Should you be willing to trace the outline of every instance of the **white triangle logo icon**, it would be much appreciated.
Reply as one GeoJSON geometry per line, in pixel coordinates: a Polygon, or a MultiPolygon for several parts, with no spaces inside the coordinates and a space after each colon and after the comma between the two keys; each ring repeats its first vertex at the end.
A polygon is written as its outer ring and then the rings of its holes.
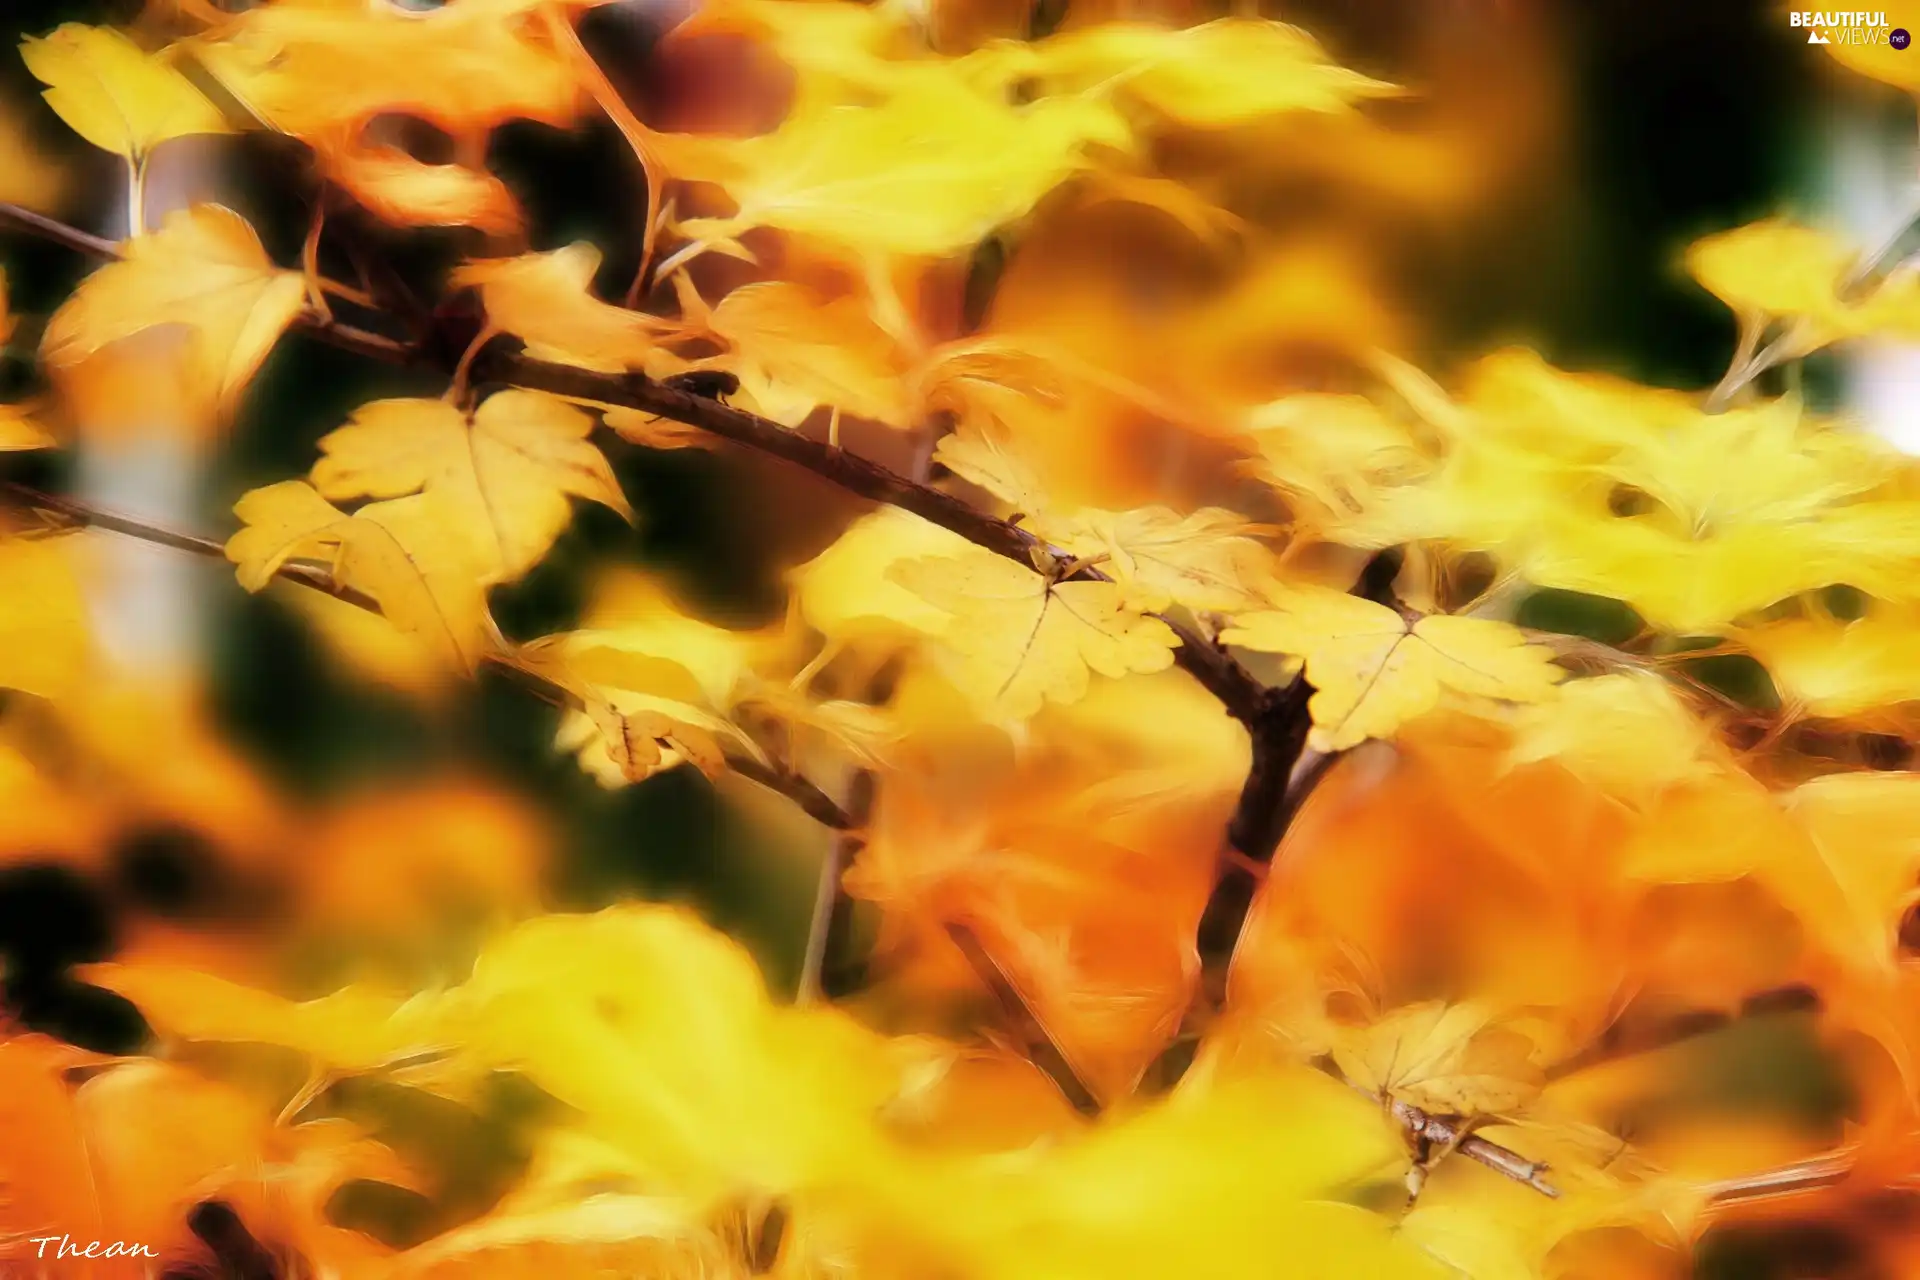
{"type": "Polygon", "coordinates": [[[1808,43],[1811,44],[1829,44],[1830,40],[1816,30],[1810,33],[1808,43]]]}

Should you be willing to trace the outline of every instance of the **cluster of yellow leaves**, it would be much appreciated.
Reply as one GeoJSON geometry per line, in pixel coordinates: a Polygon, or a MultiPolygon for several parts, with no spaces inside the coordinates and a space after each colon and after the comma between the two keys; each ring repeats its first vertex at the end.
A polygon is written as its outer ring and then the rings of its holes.
{"type": "MultiPolygon", "coordinates": [[[[592,1126],[563,1121],[542,1139],[527,1183],[484,1216],[409,1251],[325,1225],[320,1205],[344,1179],[429,1185],[350,1121],[297,1111],[273,1121],[273,1097],[220,1080],[215,1057],[111,1067],[74,1089],[66,1080],[92,1064],[29,1036],[0,1046],[20,1078],[9,1097],[38,1099],[24,1149],[70,1160],[118,1131],[125,1181],[109,1181],[96,1202],[112,1226],[140,1224],[163,1249],[183,1242],[174,1214],[203,1192],[227,1195],[263,1240],[298,1249],[317,1266],[366,1275],[515,1274],[542,1256],[593,1259],[609,1248],[652,1259],[655,1274],[746,1274],[747,1260],[724,1226],[733,1205],[775,1200],[788,1218],[777,1273],[802,1276],[831,1263],[881,1275],[930,1267],[979,1276],[1156,1274],[1184,1263],[1215,1275],[1287,1261],[1310,1275],[1443,1276],[1443,1266],[1347,1195],[1405,1162],[1387,1122],[1361,1099],[1313,1072],[1287,1071],[1193,1088],[1135,1114],[1037,1143],[937,1140],[932,1125],[946,1108],[1005,1103],[1009,1093],[968,1087],[972,1069],[954,1046],[929,1037],[882,1038],[836,1010],[795,1009],[770,1001],[746,953],[679,910],[621,907],[590,916],[543,918],[504,935],[484,952],[467,982],[396,1005],[349,991],[302,1005],[221,981],[141,966],[95,966],[88,977],[132,997],[168,1044],[278,1044],[335,1077],[393,1078],[434,1092],[485,1069],[519,1072],[592,1126]],[[133,1108],[163,1088],[181,1099],[164,1111],[199,1138],[141,1176],[147,1143],[167,1138],[133,1108]],[[126,1107],[96,1112],[93,1103],[125,1092],[126,1107]],[[1196,1265],[1194,1227],[1210,1254],[1196,1265]]],[[[62,1217],[79,1190],[44,1178],[34,1199],[8,1201],[8,1233],[62,1217]]],[[[1026,1123],[1053,1125],[1037,1107],[1026,1123]]]]}
{"type": "MultiPolygon", "coordinates": [[[[1603,1032],[1648,1036],[1678,1015],[1737,1015],[1763,991],[1806,987],[1820,1004],[1796,1035],[1885,1064],[1874,1124],[1912,1128],[1920,1042],[1902,929],[1920,894],[1916,775],[1844,771],[1784,743],[1802,719],[1904,735],[1920,680],[1910,650],[1920,514],[1909,462],[1787,395],[1709,412],[1701,398],[1500,351],[1466,369],[1453,394],[1381,352],[1357,387],[1295,394],[1270,369],[1302,338],[1352,355],[1394,330],[1338,248],[1297,256],[1231,207],[1244,130],[1289,116],[1340,119],[1390,87],[1335,64],[1296,28],[1243,16],[1181,28],[1127,20],[943,47],[921,5],[715,0],[663,41],[665,58],[706,37],[747,39],[793,76],[769,130],[667,133],[632,117],[572,30],[581,3],[457,0],[425,12],[356,0],[278,0],[233,15],[182,4],[201,29],[158,52],[107,29],[68,25],[22,49],[56,113],[133,170],[170,139],[258,125],[307,142],[321,172],[388,224],[521,232],[519,200],[478,158],[504,122],[576,125],[590,103],[611,117],[668,204],[636,211],[660,287],[619,306],[596,295],[597,247],[476,253],[448,274],[532,358],[608,375],[732,374],[742,406],[839,447],[865,423],[928,448],[942,487],[1005,521],[995,551],[894,507],[863,516],[792,573],[786,622],[745,630],[696,617],[653,577],[614,573],[580,626],[516,646],[497,634],[486,595],[540,565],[584,499],[636,520],[594,428],[665,448],[685,441],[643,415],[521,388],[369,402],[321,441],[311,474],[246,493],[227,552],[248,591],[296,569],[463,671],[500,663],[566,700],[557,743],[608,786],[684,765],[840,787],[856,769],[878,777],[845,888],[880,911],[872,981],[849,1012],[774,1000],[744,950],[677,909],[632,907],[531,921],[495,939],[462,982],[416,991],[360,983],[302,1002],[164,937],[86,976],[138,1005],[170,1056],[111,1063],[8,1032],[0,1061],[25,1160],[0,1159],[0,1250],[45,1230],[135,1237],[190,1254],[185,1211],[212,1196],[323,1275],[764,1272],[737,1220],[784,1220],[774,1273],[1019,1278],[1268,1274],[1528,1280],[1643,1247],[1666,1261],[1699,1225],[1708,1186],[1809,1154],[1809,1133],[1763,1120],[1731,1135],[1697,1102],[1712,1073],[1644,1058],[1581,1071],[1603,1032]],[[1223,1011],[1170,1096],[1133,1098],[1194,1005],[1198,929],[1249,757],[1246,732],[1179,671],[1211,648],[1312,692],[1310,748],[1341,759],[1298,819],[1258,898],[1223,1011]],[[329,1204],[353,1180],[435,1197],[433,1181],[347,1112],[354,1081],[405,1090],[476,1116],[507,1073],[560,1104],[513,1191],[409,1249],[340,1226],[329,1204]],[[967,1043],[989,998],[952,933],[971,932],[1109,1113],[1089,1124],[1011,1053],[967,1043]],[[1447,1158],[1411,1207],[1391,1199],[1434,1160],[1396,1135],[1395,1108],[1449,1116],[1554,1171],[1560,1201],[1447,1158]],[[1618,648],[1528,633],[1515,607],[1538,588],[1618,602],[1642,629],[1618,648]],[[1757,660],[1785,704],[1772,713],[1715,702],[1686,663],[1733,654],[1757,660]],[[387,141],[397,115],[450,133],[461,161],[428,165],[387,141]],[[207,1046],[272,1046],[297,1060],[295,1078],[264,1087],[207,1046]],[[1020,242],[984,309],[964,321],[966,280],[1003,237],[1020,242]],[[1386,547],[1407,555],[1398,579],[1354,595],[1362,562],[1386,547]],[[1185,152],[1227,155],[1223,173],[1161,170],[1185,152]],[[229,119],[194,84],[215,79],[251,119],[229,119]],[[1630,1101],[1657,1117],[1629,1148],[1630,1101]]],[[[71,418],[96,422],[151,410],[142,371],[163,368],[185,400],[224,418],[322,284],[275,264],[238,214],[203,204],[133,237],[48,321],[40,357],[71,418]]],[[[1700,241],[1687,264],[1777,362],[1850,338],[1912,330],[1913,274],[1852,281],[1854,254],[1821,232],[1771,221],[1700,241]]],[[[520,849],[511,815],[404,795],[335,816],[304,835],[303,924],[399,934],[463,850],[520,849]]],[[[0,685],[48,700],[90,742],[117,708],[93,697],[73,537],[0,540],[0,685]]],[[[74,794],[8,743],[0,788],[37,812],[32,837],[99,843],[74,794]]],[[[528,903],[530,858],[507,852],[464,868],[479,899],[528,903]]],[[[0,448],[45,448],[55,437],[14,406],[0,409],[0,448]]]]}

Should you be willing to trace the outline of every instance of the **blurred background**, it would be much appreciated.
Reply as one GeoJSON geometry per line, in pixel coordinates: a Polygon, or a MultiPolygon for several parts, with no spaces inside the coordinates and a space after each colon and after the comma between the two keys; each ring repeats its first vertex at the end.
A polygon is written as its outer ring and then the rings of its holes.
{"type": "MultiPolygon", "coordinates": [[[[204,922],[279,920],[264,894],[289,893],[313,942],[294,977],[317,993],[376,959],[410,982],[432,976],[501,902],[587,908],[624,895],[685,899],[754,948],[777,985],[798,969],[821,836],[775,802],[681,769],[624,790],[604,790],[552,745],[558,712],[500,681],[450,695],[423,688],[419,669],[333,602],[235,590],[229,568],[98,535],[107,569],[90,604],[114,660],[159,680],[190,676],[206,687],[205,709],[101,708],[100,758],[127,772],[45,802],[34,821],[0,822],[0,940],[13,1016],[89,1046],[126,1049],[142,1034],[132,1008],[64,980],[67,965],[118,951],[216,946],[204,922]]],[[[1905,218],[1915,193],[1915,106],[1897,90],[1842,72],[1769,4],[1738,0],[1313,0],[1260,6],[1310,30],[1346,65],[1417,90],[1352,122],[1293,122],[1270,138],[1273,166],[1232,202],[1284,237],[1272,287],[1298,299],[1267,372],[1300,389],[1330,381],[1352,350],[1381,344],[1434,371],[1502,343],[1527,343],[1556,364],[1701,390],[1718,381],[1734,347],[1731,316],[1678,268],[1680,250],[1698,235],[1784,211],[1876,241],[1905,218]]],[[[645,566],[702,615],[734,627],[777,621],[786,607],[782,575],[823,548],[856,509],[820,485],[755,458],[627,449],[611,454],[641,525],[585,505],[555,551],[527,581],[494,594],[495,615],[508,634],[527,638],[573,624],[606,565],[645,566]]],[[[0,455],[0,474],[184,529],[225,537],[238,494],[310,467],[318,439],[369,398],[440,393],[430,376],[375,367],[294,334],[276,351],[224,440],[156,421],[152,430],[93,434],[62,456],[0,455]]],[[[534,250],[588,238],[607,251],[601,285],[617,297],[637,259],[632,212],[645,197],[619,137],[600,124],[572,134],[513,124],[498,133],[490,161],[527,207],[534,250]]],[[[67,133],[14,56],[0,58],[0,196],[116,239],[126,231],[119,162],[67,133]]],[[[211,198],[245,212],[281,262],[295,262],[306,227],[297,185],[268,138],[244,135],[171,144],[158,158],[148,214],[211,198]]],[[[628,4],[594,10],[583,29],[602,62],[657,121],[697,118],[726,51],[682,48],[663,61],[652,45],[676,12],[628,4]]],[[[1854,407],[1890,439],[1920,451],[1920,408],[1913,353],[1876,349],[1814,359],[1800,376],[1816,404],[1854,407]]],[[[0,372],[9,394],[29,385],[36,327],[91,265],[67,251],[0,233],[14,310],[25,318],[0,372]]],[[[5,47],[64,22],[134,24],[140,6],[100,0],[9,0],[0,15],[5,47]]],[[[478,249],[464,234],[424,232],[395,248],[405,271],[424,277],[478,249]]],[[[1113,8],[1091,0],[1065,9],[1068,24],[1113,8]]],[[[990,281],[996,262],[985,246],[971,269],[990,281]]]]}

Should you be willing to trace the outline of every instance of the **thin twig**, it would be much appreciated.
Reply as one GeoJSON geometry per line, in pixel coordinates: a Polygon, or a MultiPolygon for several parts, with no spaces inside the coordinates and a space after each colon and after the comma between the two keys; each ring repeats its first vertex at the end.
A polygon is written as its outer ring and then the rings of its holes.
{"type": "Polygon", "coordinates": [[[1442,1148],[1450,1148],[1488,1168],[1551,1198],[1558,1198],[1559,1192],[1544,1176],[1549,1166],[1541,1162],[1532,1161],[1507,1148],[1472,1134],[1462,1135],[1461,1123],[1449,1118],[1432,1114],[1405,1102],[1393,1101],[1389,1108],[1390,1114],[1410,1135],[1442,1148]]]}
{"type": "MultiPolygon", "coordinates": [[[[226,560],[225,546],[217,540],[173,530],[87,504],[70,497],[47,493],[16,482],[0,480],[0,492],[17,506],[57,518],[62,527],[100,529],[210,559],[226,560]]],[[[822,825],[838,832],[854,829],[858,822],[808,779],[764,766],[750,757],[729,757],[729,768],[739,776],[781,794],[822,825]]],[[[382,612],[376,601],[360,591],[336,582],[325,568],[290,561],[276,571],[275,577],[374,613],[382,612]]],[[[562,707],[578,705],[576,696],[568,689],[513,661],[509,655],[488,655],[487,665],[544,701],[562,707]]]]}
{"type": "Polygon", "coordinates": [[[1100,1114],[1101,1103],[1060,1048],[1014,982],[986,948],[972,928],[964,923],[948,922],[946,931],[976,973],[980,976],[1022,1042],[1022,1049],[1030,1060],[1049,1077],[1074,1109],[1089,1118],[1100,1114]]]}
{"type": "MultiPolygon", "coordinates": [[[[1800,350],[1803,325],[1794,321],[1756,352],[1751,351],[1752,343],[1745,334],[1727,373],[1709,394],[1704,407],[1709,414],[1725,411],[1737,393],[1770,368],[1806,353],[1800,350]]],[[[1900,250],[1920,227],[1920,203],[1916,205],[1875,249],[1861,257],[1835,287],[1835,295],[1843,301],[1851,301],[1865,288],[1887,274],[1890,259],[1897,266],[1901,259],[1900,250]]],[[[1758,338],[1757,328],[1751,337],[1758,338]]]]}
{"type": "Polygon", "coordinates": [[[796,1003],[807,1004],[821,997],[826,960],[835,938],[843,936],[848,922],[850,901],[843,889],[844,874],[865,841],[858,828],[864,827],[870,813],[875,787],[873,773],[863,770],[855,774],[849,790],[848,825],[840,828],[820,867],[797,988],[796,1003]]]}
{"type": "MultiPolygon", "coordinates": [[[[1027,566],[1063,567],[1070,558],[1020,527],[984,513],[948,493],[914,481],[869,460],[714,399],[637,376],[599,373],[499,351],[497,345],[477,355],[471,371],[474,381],[495,381],[579,400],[590,400],[651,413],[689,425],[799,466],[862,498],[897,506],[957,534],[976,545],[1027,566]]],[[[1178,620],[1164,619],[1180,639],[1175,660],[1215,696],[1235,718],[1249,724],[1267,709],[1269,689],[1226,651],[1178,620]]],[[[306,311],[294,326],[329,344],[388,364],[415,365],[431,362],[433,342],[406,343],[306,311]]],[[[118,257],[117,245],[13,205],[0,203],[0,222],[98,257],[118,257]]],[[[1109,580],[1090,566],[1061,580],[1109,580]]]]}
{"type": "MultiPolygon", "coordinates": [[[[803,468],[858,497],[902,508],[984,549],[1062,580],[1110,580],[1095,567],[1071,565],[1071,558],[1016,524],[985,514],[952,495],[900,475],[868,459],[708,397],[639,376],[600,373],[505,352],[496,346],[479,352],[472,362],[471,377],[651,413],[689,425],[803,468]]],[[[1250,730],[1261,778],[1289,778],[1304,742],[1306,685],[1301,681],[1276,691],[1256,678],[1226,650],[1177,619],[1163,619],[1178,637],[1175,660],[1250,730]]],[[[966,926],[954,925],[953,937],[1026,1037],[1035,1062],[1055,1079],[1076,1108],[1093,1115],[1100,1105],[998,965],[966,926]]],[[[416,343],[401,342],[309,311],[298,317],[294,326],[334,345],[385,362],[406,365],[431,364],[438,358],[433,333],[416,343]]],[[[827,826],[847,830],[853,821],[811,783],[774,773],[750,761],[733,761],[737,773],[785,793],[827,826]]],[[[13,206],[0,204],[0,221],[96,256],[117,257],[119,247],[13,206]]],[[[116,516],[114,525],[90,522],[151,541],[164,531],[116,516]]],[[[1272,853],[1263,836],[1241,835],[1254,846],[1241,852],[1259,862],[1272,853]]],[[[181,548],[207,554],[223,554],[216,543],[187,539],[181,548]]],[[[339,590],[322,574],[320,588],[338,596],[339,590]]]]}

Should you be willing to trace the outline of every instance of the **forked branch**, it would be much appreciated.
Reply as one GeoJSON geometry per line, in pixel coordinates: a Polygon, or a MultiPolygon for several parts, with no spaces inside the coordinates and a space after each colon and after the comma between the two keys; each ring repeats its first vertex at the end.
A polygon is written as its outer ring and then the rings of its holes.
{"type": "MultiPolygon", "coordinates": [[[[872,461],[712,398],[635,375],[605,374],[530,358],[492,345],[476,354],[470,372],[474,378],[657,414],[801,467],[858,497],[903,508],[1005,558],[1083,580],[1107,580],[1095,567],[1070,565],[1068,557],[1017,525],[977,510],[950,494],[910,479],[872,461]]],[[[1230,841],[1249,864],[1267,862],[1308,789],[1325,769],[1317,758],[1303,762],[1311,687],[1299,679],[1280,689],[1262,683],[1221,646],[1177,619],[1164,619],[1178,637],[1175,660],[1250,731],[1254,760],[1229,830],[1230,841]]],[[[1027,1049],[1077,1109],[1092,1114],[1099,1104],[1024,1000],[971,932],[959,926],[952,936],[1027,1040],[1027,1049]]],[[[295,327],[331,345],[383,362],[411,366],[440,366],[464,345],[435,332],[404,342],[309,309],[295,327]]],[[[223,545],[9,483],[4,488],[17,502],[74,526],[93,526],[204,556],[224,559],[223,545]]],[[[731,762],[736,772],[782,793],[831,830],[850,831],[860,824],[812,783],[741,760],[731,762]]],[[[118,257],[120,246],[22,208],[0,202],[0,223],[98,258],[118,257]]],[[[1459,1148],[1483,1163],[1551,1194],[1529,1161],[1492,1144],[1468,1137],[1459,1148]]],[[[323,568],[293,564],[278,576],[362,607],[378,609],[373,601],[336,583],[323,568]]],[[[1213,923],[1228,955],[1245,914],[1246,898],[1215,894],[1225,908],[1213,923]]],[[[570,705],[574,695],[504,659],[496,665],[549,702],[570,705]]],[[[1428,1134],[1446,1122],[1422,1116],[1428,1134]]]]}

